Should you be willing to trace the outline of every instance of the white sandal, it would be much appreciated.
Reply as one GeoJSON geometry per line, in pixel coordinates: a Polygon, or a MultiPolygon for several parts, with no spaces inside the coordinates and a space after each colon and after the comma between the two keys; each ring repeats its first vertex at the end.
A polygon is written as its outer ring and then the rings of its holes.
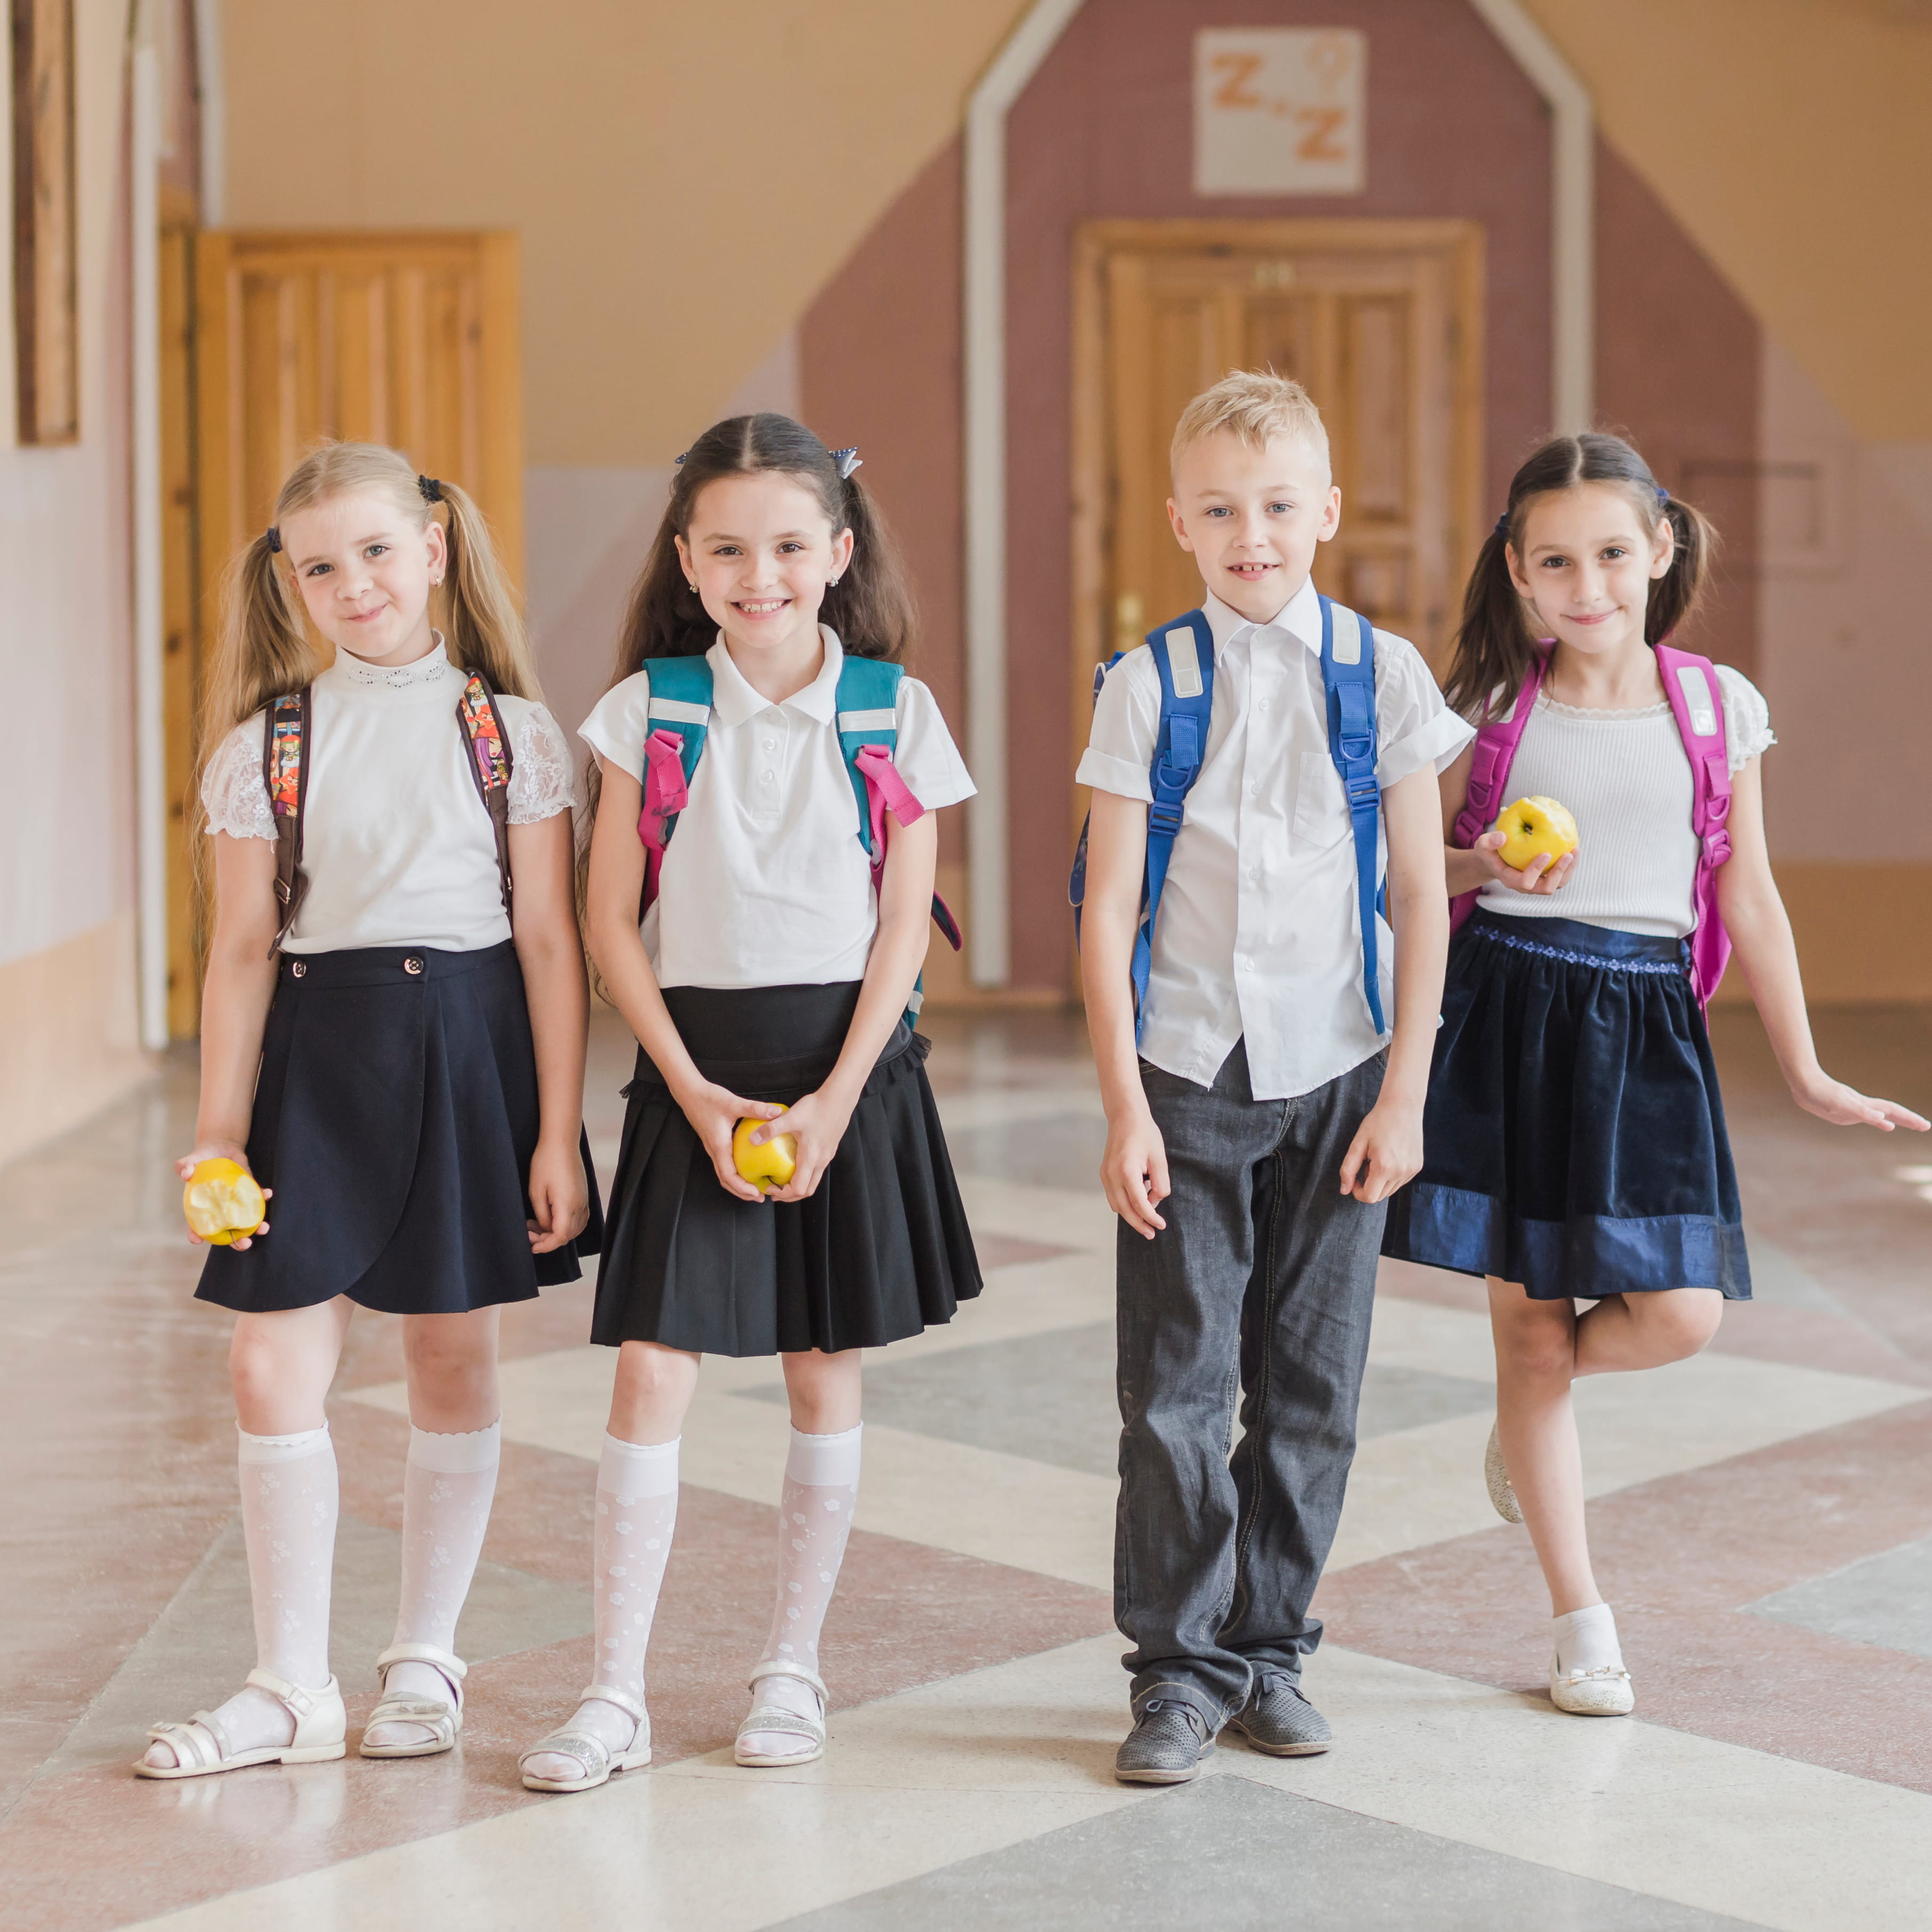
{"type": "Polygon", "coordinates": [[[132,1766],[136,1775],[158,1780],[179,1780],[264,1763],[292,1764],[338,1760],[346,1754],[346,1718],[338,1682],[334,1676],[320,1690],[307,1689],[259,1667],[248,1672],[245,1683],[274,1696],[287,1708],[296,1721],[291,1742],[237,1752],[220,1723],[209,1712],[198,1712],[188,1724],[165,1722],[151,1727],[149,1738],[168,1744],[177,1756],[173,1766],[155,1766],[140,1760],[132,1766]]]}
{"type": "Polygon", "coordinates": [[[523,1786],[533,1791],[568,1793],[596,1788],[606,1783],[614,1773],[647,1766],[651,1761],[650,1720],[644,1706],[610,1686],[592,1684],[580,1694],[580,1703],[593,1700],[609,1702],[634,1718],[637,1726],[629,1748],[617,1753],[590,1730],[567,1726],[550,1733],[519,1756],[523,1786]],[[524,1768],[532,1758],[549,1752],[572,1757],[586,1767],[584,1776],[575,1780],[550,1780],[533,1776],[524,1768]]]}
{"type": "Polygon", "coordinates": [[[758,1702],[739,1729],[734,1748],[734,1761],[740,1766],[760,1768],[799,1766],[823,1757],[827,1738],[823,1718],[826,1698],[826,1688],[817,1672],[797,1663],[779,1660],[762,1663],[755,1668],[748,1683],[755,1696],[760,1683],[772,1677],[791,1677],[806,1684],[818,1696],[820,1715],[816,1720],[780,1705],[758,1702]],[[788,1733],[804,1741],[807,1748],[796,1752],[779,1754],[747,1750],[746,1741],[748,1736],[763,1732],[788,1733]]]}
{"type": "Polygon", "coordinates": [[[427,1644],[398,1643],[381,1652],[376,1661],[385,1694],[369,1714],[358,1750],[363,1758],[387,1760],[423,1756],[448,1752],[454,1747],[462,1726],[464,1702],[463,1681],[466,1675],[466,1665],[452,1653],[427,1644]],[[452,1702],[388,1694],[386,1681],[390,1668],[404,1661],[430,1664],[442,1675],[452,1692],[452,1702]],[[398,1723],[411,1724],[431,1732],[429,1739],[408,1744],[371,1744],[368,1733],[380,1725],[398,1723]]]}

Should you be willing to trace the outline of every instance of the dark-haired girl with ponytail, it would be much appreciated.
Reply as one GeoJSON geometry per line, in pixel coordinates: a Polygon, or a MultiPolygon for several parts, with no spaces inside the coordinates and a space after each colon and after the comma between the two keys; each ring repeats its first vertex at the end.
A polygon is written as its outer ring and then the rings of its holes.
{"type": "Polygon", "coordinates": [[[596,1484],[592,1678],[572,1720],[523,1756],[524,1783],[540,1791],[586,1790],[650,1758],[644,1657],[676,1516],[680,1435],[704,1354],[780,1358],[793,1423],[780,1508],[776,1609],[735,1750],[740,1766],[796,1766],[823,1754],[826,1702],[818,1647],[851,1522],[860,1473],[860,1351],[916,1334],[980,1291],[980,1276],[923,1064],[927,1043],[905,1022],[926,950],[938,843],[932,808],[965,800],[974,790],[929,691],[895,670],[914,624],[893,547],[856,476],[857,452],[833,452],[790,418],[764,413],[716,424],[685,455],[625,627],[614,684],[582,728],[600,768],[586,896],[588,942],[606,988],[640,1042],[611,1199],[592,1340],[618,1349],[615,1388],[596,1484]],[[898,780],[877,831],[885,849],[877,888],[856,788],[872,791],[873,773],[848,765],[840,734],[888,736],[898,780]],[[738,1170],[733,1139],[742,1122],[756,1150],[787,1134],[796,1150],[790,1178],[764,1192],[738,1170]]]}
{"type": "Polygon", "coordinates": [[[212,1160],[253,1171],[268,1199],[268,1220],[246,1233],[213,1226],[198,1297],[235,1314],[230,1358],[257,1663],[237,1694],[189,1721],[158,1725],[137,1772],[162,1780],[344,1756],[346,1714],[328,1654],[338,1472],[323,1406],[356,1308],[400,1316],[411,1427],[403,1484],[401,1598],[393,1642],[375,1659],[383,1688],[358,1747],[370,1757],[425,1757],[451,1750],[463,1725],[464,1675],[455,1632],[489,1520],[498,1467],[497,1332],[501,1307],[580,1276],[579,1255],[596,1251],[596,1198],[580,1122],[588,997],[573,896],[573,765],[566,740],[539,700],[526,637],[478,508],[459,487],[420,476],[400,452],[370,443],[328,442],[308,454],[281,486],[270,526],[237,560],[226,622],[204,689],[201,796],[215,892],[202,1015],[200,1100],[194,1148],[178,1165],[184,1180],[212,1160]]]}
{"type": "Polygon", "coordinates": [[[1498,1512],[1528,1526],[1552,1601],[1552,1700],[1576,1714],[1622,1715],[1635,1705],[1612,1616],[1592,1574],[1572,1383],[1577,1376],[1652,1367],[1695,1354],[1715,1334],[1725,1300],[1750,1295],[1739,1198],[1703,1011],[1730,940],[1796,1103],[1832,1124],[1926,1130],[1924,1119],[1831,1079],[1816,1058],[1792,934],[1766,856],[1759,759],[1773,742],[1766,700],[1742,674],[1665,646],[1695,609],[1709,570],[1714,535],[1701,514],[1660,486],[1636,450],[1616,436],[1593,434],[1552,440],[1522,466],[1471,581],[1446,688],[1451,706],[1516,748],[1489,812],[1524,798],[1555,799],[1574,816],[1576,850],[1513,869],[1501,856],[1508,835],[1465,809],[1484,790],[1483,736],[1443,778],[1448,889],[1476,902],[1453,943],[1425,1123],[1424,1169],[1390,1204],[1385,1253],[1486,1278],[1498,1364],[1498,1409],[1485,1473],[1498,1512]],[[1695,770],[1688,748],[1722,729],[1726,754],[1695,770]]]}

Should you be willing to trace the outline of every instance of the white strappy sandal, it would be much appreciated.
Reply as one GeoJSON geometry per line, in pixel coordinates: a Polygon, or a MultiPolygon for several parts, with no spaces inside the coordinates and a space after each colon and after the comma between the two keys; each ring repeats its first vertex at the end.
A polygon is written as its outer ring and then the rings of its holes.
{"type": "Polygon", "coordinates": [[[652,1758],[648,1712],[641,1703],[611,1686],[592,1684],[580,1693],[579,1703],[594,1700],[608,1702],[631,1716],[638,1725],[629,1749],[617,1753],[590,1731],[567,1725],[550,1733],[520,1755],[518,1761],[524,1786],[531,1790],[552,1792],[570,1792],[594,1789],[606,1783],[614,1773],[648,1766],[652,1758]],[[575,1780],[546,1779],[532,1775],[524,1767],[536,1756],[552,1753],[569,1756],[585,1766],[584,1776],[575,1780]]]}
{"type": "Polygon", "coordinates": [[[452,1653],[427,1644],[399,1642],[380,1654],[376,1664],[384,1687],[384,1695],[369,1714],[358,1751],[364,1758],[386,1760],[424,1756],[448,1752],[454,1747],[461,1729],[466,1665],[452,1653]],[[453,1694],[450,1702],[387,1694],[386,1678],[392,1666],[406,1661],[430,1664],[442,1675],[453,1694]],[[413,1724],[432,1733],[428,1739],[406,1744],[371,1744],[368,1732],[381,1725],[400,1723],[413,1724]]]}
{"type": "Polygon", "coordinates": [[[789,1677],[802,1682],[815,1691],[820,1714],[816,1720],[779,1705],[757,1702],[739,1730],[734,1748],[734,1760],[740,1767],[774,1768],[802,1766],[823,1757],[827,1737],[823,1719],[826,1702],[826,1688],[817,1672],[794,1662],[780,1660],[761,1663],[755,1668],[748,1683],[755,1697],[759,1684],[772,1677],[789,1677]],[[804,1748],[795,1752],[775,1754],[748,1750],[746,1740],[758,1733],[784,1733],[800,1738],[804,1748]]]}
{"type": "Polygon", "coordinates": [[[189,1723],[163,1722],[150,1728],[149,1738],[169,1745],[177,1754],[172,1766],[154,1766],[140,1760],[132,1767],[136,1775],[157,1780],[176,1780],[200,1777],[261,1763],[292,1764],[340,1760],[346,1753],[346,1718],[338,1682],[334,1676],[318,1690],[305,1688],[260,1668],[250,1670],[244,1682],[280,1701],[296,1720],[291,1742],[237,1752],[220,1723],[209,1712],[198,1712],[189,1723]]]}

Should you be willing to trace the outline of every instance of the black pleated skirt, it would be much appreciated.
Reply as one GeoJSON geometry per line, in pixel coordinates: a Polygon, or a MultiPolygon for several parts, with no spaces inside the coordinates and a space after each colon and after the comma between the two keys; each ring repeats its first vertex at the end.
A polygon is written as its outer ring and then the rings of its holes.
{"type": "MultiPolygon", "coordinates": [[[[640,1049],[631,1084],[591,1335],[608,1346],[640,1340],[688,1351],[739,1357],[881,1346],[945,1322],[982,1287],[976,1257],[923,1063],[930,1043],[902,1023],[870,1074],[840,1146],[811,1198],[799,1202],[752,1203],[730,1195],[654,1065],[640,1049]]],[[[852,1020],[861,987],[856,982],[742,989],[668,988],[664,997],[682,1039],[704,1076],[748,1100],[793,1105],[830,1076],[852,1020]]]]}
{"type": "Polygon", "coordinates": [[[268,1234],[244,1250],[212,1249],[196,1297],[240,1312],[264,1312],[311,1306],[341,1294],[369,1309],[403,1314],[459,1312],[535,1297],[540,1288],[580,1279],[580,1256],[598,1252],[603,1222],[586,1141],[582,1143],[592,1218],[574,1242],[539,1256],[530,1251],[526,1184],[541,1125],[536,1064],[524,982],[512,942],[473,952],[374,947],[282,958],[266,1028],[248,1150],[253,1173],[273,1190],[268,1234]]]}
{"type": "Polygon", "coordinates": [[[1685,968],[1682,943],[1554,918],[1510,918],[1479,909],[1453,941],[1425,1119],[1424,1170],[1390,1200],[1383,1251],[1394,1257],[1521,1284],[1532,1298],[1551,1300],[1698,1286],[1743,1300],[1751,1293],[1740,1202],[1708,1032],[1685,968]]]}

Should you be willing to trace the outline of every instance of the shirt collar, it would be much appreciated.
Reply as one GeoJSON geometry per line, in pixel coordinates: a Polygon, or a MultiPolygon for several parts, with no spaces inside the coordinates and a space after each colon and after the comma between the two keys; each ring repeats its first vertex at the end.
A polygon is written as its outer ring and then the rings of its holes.
{"type": "MultiPolygon", "coordinates": [[[[738,725],[772,707],[772,703],[750,686],[732,660],[722,634],[706,655],[713,674],[712,706],[721,726],[738,725]]],[[[844,654],[839,639],[829,626],[818,626],[825,652],[820,670],[812,682],[784,700],[780,708],[796,710],[820,722],[831,723],[836,716],[837,688],[844,654]]]]}
{"type": "Polygon", "coordinates": [[[1310,577],[1266,624],[1258,624],[1240,615],[1212,592],[1205,596],[1202,608],[1208,620],[1217,656],[1228,645],[1262,629],[1283,632],[1300,642],[1306,649],[1318,656],[1322,641],[1322,617],[1318,595],[1310,577]]]}

